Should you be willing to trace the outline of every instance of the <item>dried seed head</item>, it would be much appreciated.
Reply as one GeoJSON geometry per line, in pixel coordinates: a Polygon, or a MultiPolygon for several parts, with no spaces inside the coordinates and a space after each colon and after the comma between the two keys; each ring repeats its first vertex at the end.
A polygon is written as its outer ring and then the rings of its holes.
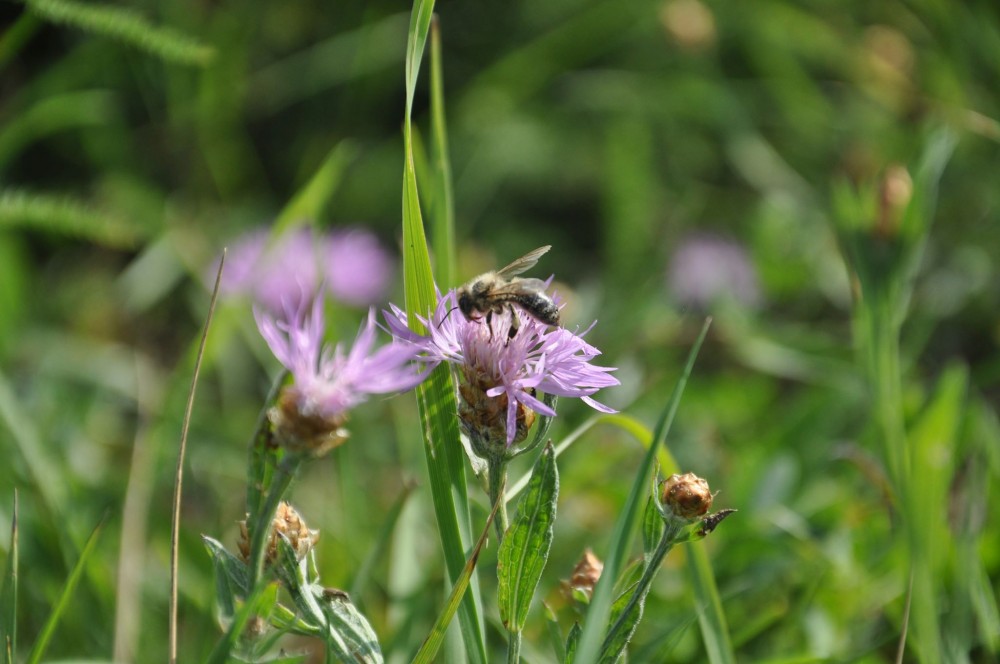
{"type": "Polygon", "coordinates": [[[691,520],[707,514],[711,507],[713,500],[713,495],[706,480],[691,473],[681,475],[673,474],[664,481],[662,489],[661,501],[666,508],[682,519],[691,520]]]}
{"type": "Polygon", "coordinates": [[[563,594],[572,599],[580,593],[589,601],[603,570],[603,562],[595,555],[591,549],[587,548],[573,569],[570,579],[562,581],[563,594]]]}
{"type": "Polygon", "coordinates": [[[347,411],[332,415],[326,415],[319,413],[306,414],[301,411],[299,394],[294,385],[282,390],[276,405],[267,413],[275,431],[275,437],[284,448],[295,453],[307,452],[314,457],[319,457],[346,442],[350,435],[345,426],[347,419],[347,411]]]}
{"type": "MultiPolygon", "coordinates": [[[[285,502],[281,502],[276,511],[272,524],[271,532],[266,546],[265,561],[266,566],[273,564],[277,556],[278,536],[284,536],[295,552],[298,560],[303,559],[317,542],[319,538],[319,531],[309,530],[306,523],[294,508],[285,502]]],[[[238,549],[243,560],[249,563],[250,555],[250,539],[246,520],[239,522],[240,532],[240,538],[238,542],[238,549]]]]}

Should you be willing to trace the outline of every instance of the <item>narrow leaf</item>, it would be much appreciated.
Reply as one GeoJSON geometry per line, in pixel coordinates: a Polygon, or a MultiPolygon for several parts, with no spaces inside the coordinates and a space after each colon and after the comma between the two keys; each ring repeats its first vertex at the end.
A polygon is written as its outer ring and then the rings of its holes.
{"type": "Polygon", "coordinates": [[[50,22],[68,25],[124,42],[169,62],[188,65],[206,65],[213,56],[213,50],[191,38],[170,28],[154,26],[142,16],[130,9],[113,5],[77,2],[70,0],[26,0],[32,12],[50,22]]]}
{"type": "Polygon", "coordinates": [[[18,586],[18,525],[19,503],[18,493],[15,488],[12,516],[10,546],[3,581],[3,590],[0,594],[0,610],[2,614],[0,621],[0,645],[3,649],[3,663],[8,664],[14,664],[16,657],[17,604],[18,586]]]}
{"type": "Polygon", "coordinates": [[[255,617],[266,617],[277,603],[278,592],[280,587],[279,583],[259,584],[251,596],[238,610],[230,627],[217,644],[206,660],[207,664],[224,664],[230,661],[232,653],[241,636],[250,620],[255,617]]]}
{"type": "Polygon", "coordinates": [[[64,586],[63,591],[53,608],[26,661],[30,664],[36,664],[40,661],[54,634],[57,625],[63,614],[70,604],[76,587],[91,556],[96,548],[96,544],[104,525],[103,518],[88,538],[77,562],[74,566],[64,586]]]}
{"type": "Polygon", "coordinates": [[[100,245],[116,248],[133,248],[144,238],[151,234],[152,230],[96,208],[86,202],[59,195],[32,193],[8,189],[0,192],[0,228],[16,227],[37,229],[61,235],[88,240],[100,245]]]}
{"type": "Polygon", "coordinates": [[[642,530],[643,538],[643,547],[644,553],[648,556],[656,547],[661,538],[664,528],[663,518],[658,511],[654,498],[651,496],[647,501],[643,519],[643,526],[642,530]]]}
{"type": "Polygon", "coordinates": [[[444,640],[447,628],[467,588],[478,561],[480,553],[487,540],[488,534],[493,521],[504,498],[501,491],[501,495],[497,501],[470,556],[463,569],[461,576],[457,579],[444,609],[436,621],[430,633],[413,659],[411,664],[428,664],[434,661],[436,654],[444,640]]]}
{"type": "MultiPolygon", "coordinates": [[[[448,367],[440,364],[416,391],[425,442],[424,448],[435,514],[449,578],[456,583],[464,567],[466,544],[472,539],[463,453],[459,435],[455,392],[448,367]]],[[[406,103],[404,113],[403,234],[404,291],[409,323],[416,332],[425,331],[415,315],[431,312],[437,300],[420,205],[414,164],[411,115],[416,82],[433,11],[433,1],[415,0],[411,16],[406,59],[406,103]]],[[[477,583],[472,578],[472,592],[463,598],[459,619],[466,652],[473,664],[486,664],[486,653],[477,583]]]]}
{"type": "Polygon", "coordinates": [[[231,553],[218,541],[203,534],[202,538],[211,557],[216,577],[216,599],[220,621],[223,626],[228,626],[236,615],[237,600],[245,599],[249,595],[247,565],[240,559],[231,553]]]}
{"type": "Polygon", "coordinates": [[[613,585],[624,567],[632,541],[639,515],[641,497],[646,493],[656,453],[670,429],[688,378],[693,368],[694,362],[707,333],[711,320],[707,319],[690,353],[681,376],[657,423],[651,444],[642,462],[625,505],[613,532],[610,552],[606,558],[604,570],[596,587],[581,634],[578,658],[579,664],[593,664],[597,661],[604,633],[611,613],[613,585]]]}
{"type": "Polygon", "coordinates": [[[531,602],[550,552],[555,521],[559,482],[553,446],[549,443],[544,448],[535,465],[527,491],[519,503],[518,513],[500,545],[497,567],[498,579],[498,603],[502,622],[509,631],[520,632],[524,626],[531,602]]]}
{"type": "Polygon", "coordinates": [[[576,654],[579,646],[580,637],[582,633],[582,629],[580,623],[576,622],[571,629],[566,641],[564,664],[574,664],[576,658],[576,654]]]}
{"type": "Polygon", "coordinates": [[[451,166],[449,156],[444,101],[440,30],[440,22],[435,15],[431,25],[431,97],[430,101],[433,168],[436,186],[430,211],[437,282],[449,286],[455,282],[455,229],[451,166]]]}
{"type": "Polygon", "coordinates": [[[605,642],[603,651],[600,660],[601,664],[613,664],[618,661],[629,642],[642,616],[644,608],[645,596],[648,586],[644,589],[640,589],[638,582],[628,587],[616,600],[612,606],[610,620],[611,624],[616,624],[620,619],[623,623],[621,629],[615,631],[613,638],[605,642]],[[643,593],[633,605],[628,610],[628,615],[622,616],[635,592],[643,593]]]}
{"type": "Polygon", "coordinates": [[[318,221],[332,198],[343,177],[344,172],[356,155],[357,151],[353,143],[344,141],[334,147],[309,181],[291,200],[281,212],[274,224],[273,231],[274,236],[278,236],[292,229],[296,224],[306,221],[318,221]]]}

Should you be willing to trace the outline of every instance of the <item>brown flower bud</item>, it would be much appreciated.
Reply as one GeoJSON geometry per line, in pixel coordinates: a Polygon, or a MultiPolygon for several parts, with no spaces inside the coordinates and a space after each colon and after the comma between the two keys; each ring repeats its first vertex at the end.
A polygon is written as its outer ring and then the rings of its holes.
{"type": "Polygon", "coordinates": [[[316,458],[345,443],[349,437],[349,432],[344,426],[348,420],[346,412],[333,417],[311,414],[303,414],[299,409],[299,396],[295,387],[291,386],[282,390],[276,406],[270,409],[268,416],[274,427],[275,437],[282,446],[292,452],[307,452],[316,458]]]}
{"type": "Polygon", "coordinates": [[[691,473],[681,475],[673,474],[663,482],[661,501],[665,507],[681,518],[691,520],[707,514],[714,500],[707,481],[691,473]]]}
{"type": "Polygon", "coordinates": [[[572,600],[575,592],[583,593],[588,600],[592,597],[594,589],[603,571],[603,563],[592,551],[589,546],[573,569],[570,579],[561,581],[564,594],[572,600]]]}
{"type": "MultiPolygon", "coordinates": [[[[284,536],[295,552],[298,561],[305,557],[319,539],[319,532],[309,530],[305,522],[294,508],[285,502],[281,502],[276,511],[272,524],[272,528],[266,545],[265,560],[266,565],[273,564],[277,556],[278,536],[284,536]]],[[[250,540],[246,520],[239,522],[240,530],[240,538],[238,542],[238,547],[240,554],[244,561],[249,562],[250,556],[250,540]]]]}

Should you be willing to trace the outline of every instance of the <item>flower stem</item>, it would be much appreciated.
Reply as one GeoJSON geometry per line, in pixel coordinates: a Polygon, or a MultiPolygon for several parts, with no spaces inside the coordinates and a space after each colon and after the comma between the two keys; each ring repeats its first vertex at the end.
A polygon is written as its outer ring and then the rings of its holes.
{"type": "MultiPolygon", "coordinates": [[[[505,490],[508,460],[501,455],[497,455],[488,459],[488,487],[490,504],[495,505],[505,490]]],[[[500,504],[494,523],[496,529],[498,546],[502,542],[509,525],[505,495],[500,504]]]]}
{"type": "MultiPolygon", "coordinates": [[[[646,596],[665,556],[672,549],[683,529],[681,524],[667,520],[666,526],[656,547],[647,560],[641,578],[637,583],[631,597],[608,632],[602,645],[599,661],[616,661],[619,652],[610,652],[619,641],[619,636],[623,630],[634,631],[641,617],[642,607],[646,596]],[[629,619],[630,614],[635,610],[638,605],[639,616],[634,620],[629,619]]],[[[620,647],[624,648],[631,636],[627,634],[626,639],[620,641],[620,647]]]]}
{"type": "Polygon", "coordinates": [[[251,533],[250,562],[249,569],[250,577],[248,587],[251,593],[262,576],[265,557],[266,543],[277,508],[290,486],[295,474],[303,459],[303,455],[288,453],[277,466],[265,503],[252,527],[251,533]]]}

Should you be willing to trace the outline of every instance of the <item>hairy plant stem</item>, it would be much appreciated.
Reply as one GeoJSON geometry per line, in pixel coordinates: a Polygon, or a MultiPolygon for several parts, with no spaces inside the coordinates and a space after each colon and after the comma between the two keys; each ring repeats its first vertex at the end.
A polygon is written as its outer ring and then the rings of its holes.
{"type": "MultiPolygon", "coordinates": [[[[509,519],[506,506],[506,496],[501,497],[505,490],[507,475],[508,460],[504,451],[489,455],[488,464],[488,489],[491,504],[499,506],[494,523],[496,529],[498,548],[502,544],[504,536],[509,526],[509,519]]],[[[507,660],[508,664],[516,664],[520,661],[521,631],[513,629],[508,629],[508,643],[507,660]]]]}
{"type": "MultiPolygon", "coordinates": [[[[631,597],[609,630],[602,644],[599,662],[615,661],[617,653],[609,652],[621,631],[629,626],[628,615],[639,605],[640,614],[642,604],[651,587],[652,582],[655,577],[666,554],[672,549],[684,527],[684,524],[667,519],[664,530],[656,547],[647,559],[641,578],[637,583],[631,597]]],[[[635,629],[638,621],[631,623],[631,629],[635,629]]]]}
{"type": "Polygon", "coordinates": [[[274,516],[296,473],[304,458],[302,454],[288,453],[278,464],[263,507],[252,525],[251,536],[249,574],[250,574],[248,589],[252,592],[263,575],[267,539],[270,532],[274,516]]]}

